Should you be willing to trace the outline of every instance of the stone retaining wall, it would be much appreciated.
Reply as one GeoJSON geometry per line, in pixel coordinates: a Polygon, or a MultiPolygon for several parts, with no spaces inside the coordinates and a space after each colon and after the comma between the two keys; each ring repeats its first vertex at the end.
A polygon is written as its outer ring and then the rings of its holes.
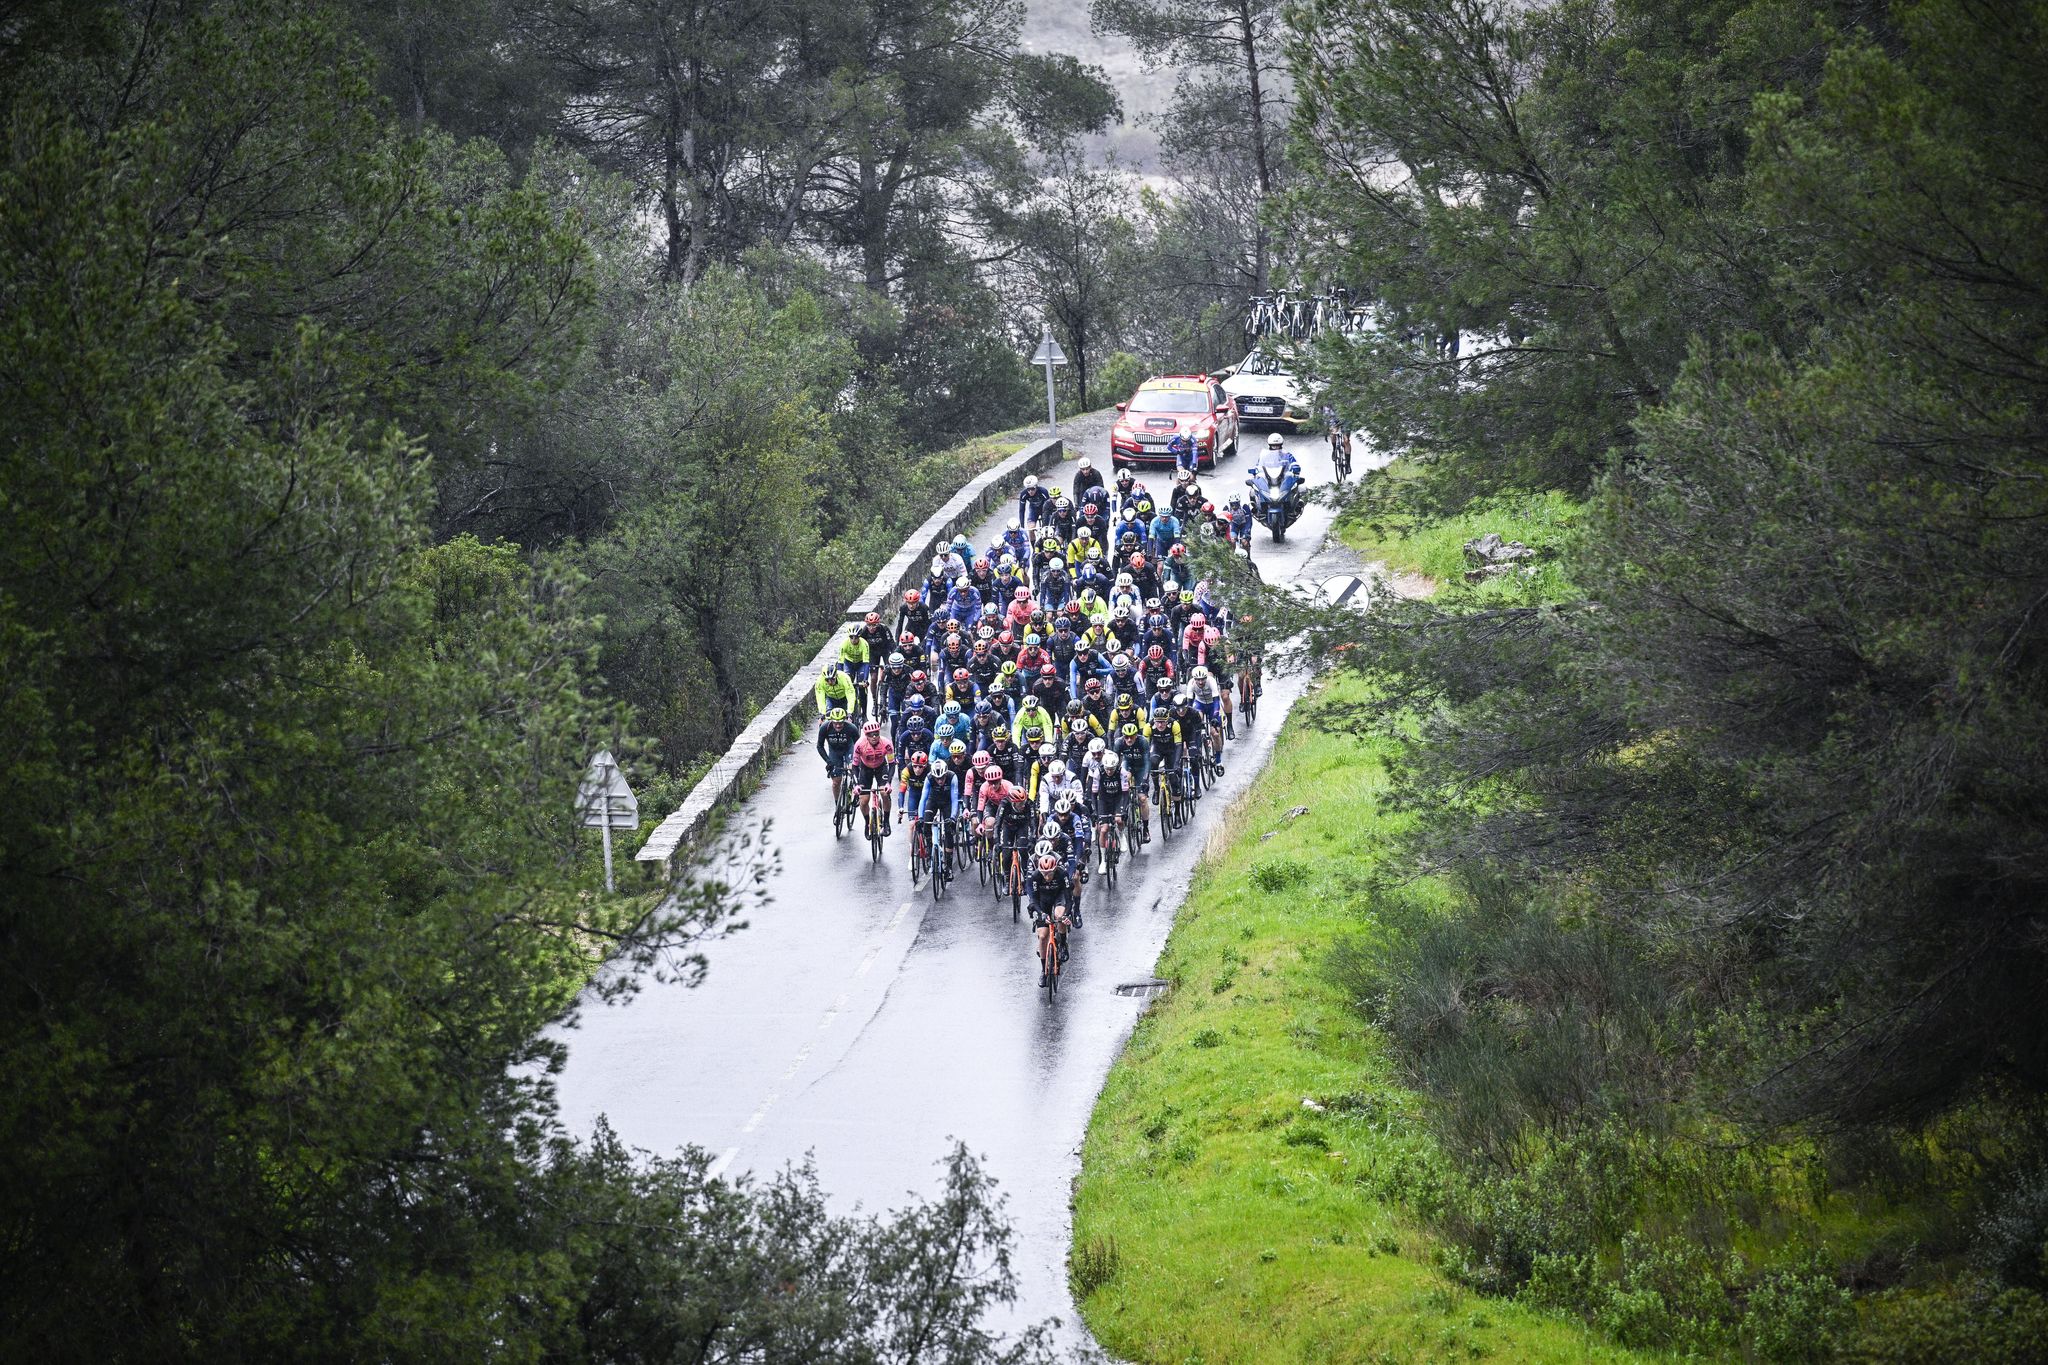
{"type": "MultiPolygon", "coordinates": [[[[840,637],[836,632],[813,658],[758,713],[684,800],[682,806],[659,824],[635,856],[639,862],[660,862],[667,874],[675,857],[695,843],[716,813],[740,797],[815,715],[815,681],[838,652],[840,637]]],[[[921,582],[930,558],[957,533],[972,532],[998,505],[1014,500],[1025,474],[1048,472],[1067,458],[1061,438],[1035,441],[967,484],[926,521],[846,610],[845,620],[859,621],[872,609],[892,620],[901,592],[921,582]]]]}

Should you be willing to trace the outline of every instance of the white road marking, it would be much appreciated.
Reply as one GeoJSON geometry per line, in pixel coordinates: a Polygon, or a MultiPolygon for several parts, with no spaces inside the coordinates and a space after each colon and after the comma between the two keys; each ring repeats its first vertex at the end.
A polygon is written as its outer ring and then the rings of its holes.
{"type": "MultiPolygon", "coordinates": [[[[824,1013],[814,1034],[796,1053],[779,1079],[783,1085],[794,1079],[812,1053],[818,1037],[827,1031],[843,1011],[848,1001],[850,990],[841,992],[824,1013]]],[[[765,1098],[741,1128],[739,1136],[744,1139],[759,1129],[783,1092],[779,1087],[765,1098]]],[[[709,1168],[711,1178],[720,1177],[735,1161],[741,1149],[738,1144],[725,1150],[709,1168]]],[[[885,926],[884,935],[895,932],[916,902],[914,898],[902,903],[885,926]]],[[[856,980],[868,974],[884,945],[877,942],[867,951],[855,973],[856,980]]]]}

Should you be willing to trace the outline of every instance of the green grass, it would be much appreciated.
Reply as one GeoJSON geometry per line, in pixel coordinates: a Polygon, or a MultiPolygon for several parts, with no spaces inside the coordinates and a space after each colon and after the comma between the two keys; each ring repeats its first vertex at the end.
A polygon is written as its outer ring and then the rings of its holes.
{"type": "MultiPolygon", "coordinates": [[[[1469,564],[1462,547],[1466,541],[1493,531],[1510,541],[1519,540],[1541,551],[1534,577],[1511,585],[1516,593],[1530,592],[1547,601],[1576,596],[1560,569],[1559,558],[1584,511],[1583,505],[1561,493],[1554,492],[1510,495],[1477,502],[1455,517],[1428,520],[1398,515],[1383,515],[1375,519],[1347,515],[1335,529],[1345,543],[1371,559],[1384,561],[1395,571],[1421,574],[1441,585],[1461,584],[1469,564]]],[[[1487,595],[1510,586],[1507,580],[1491,580],[1475,590],[1487,595]]],[[[1385,474],[1392,479],[1411,477],[1397,461],[1385,474]]]]}
{"type": "MultiPolygon", "coordinates": [[[[1602,1342],[1583,1323],[1471,1293],[1434,1267],[1435,1236],[1366,1191],[1371,1172],[1430,1147],[1414,1095],[1398,1083],[1379,1043],[1320,973],[1319,952],[1339,933],[1357,931],[1360,882],[1391,849],[1401,821],[1380,807],[1387,744],[1316,730],[1305,702],[1282,734],[1272,765],[1233,812],[1198,875],[1161,960],[1160,974],[1176,984],[1149,1009],[1107,1080],[1086,1136],[1075,1214],[1077,1293],[1087,1325],[1113,1354],[1138,1362],[1425,1361],[1490,1358],[1515,1362],[1645,1359],[1602,1342]],[[1284,812],[1301,803],[1309,813],[1288,821],[1284,812]]],[[[1323,696],[1357,701],[1360,683],[1339,680],[1323,696]]]]}

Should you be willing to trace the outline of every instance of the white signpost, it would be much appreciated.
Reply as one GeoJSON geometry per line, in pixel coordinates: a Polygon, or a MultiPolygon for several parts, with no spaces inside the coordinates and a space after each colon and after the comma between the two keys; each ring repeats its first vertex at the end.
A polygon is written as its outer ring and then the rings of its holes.
{"type": "Polygon", "coordinates": [[[1069,363],[1061,348],[1052,335],[1050,325],[1046,323],[1041,343],[1031,358],[1031,363],[1045,368],[1048,411],[1048,437],[1057,437],[1056,411],[1053,373],[1056,366],[1062,366],[1069,363]]]}
{"type": "Polygon", "coordinates": [[[611,837],[612,829],[636,830],[639,824],[638,802],[609,750],[601,750],[593,758],[579,786],[576,808],[584,825],[602,829],[606,892],[615,891],[611,837]]]}

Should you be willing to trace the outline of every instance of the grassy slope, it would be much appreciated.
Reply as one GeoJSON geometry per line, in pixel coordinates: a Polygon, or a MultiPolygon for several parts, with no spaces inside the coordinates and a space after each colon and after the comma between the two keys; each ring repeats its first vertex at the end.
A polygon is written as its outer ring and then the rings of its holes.
{"type": "MultiPolygon", "coordinates": [[[[1086,1141],[1076,1207],[1077,1264],[1083,1280],[1113,1242],[1116,1270],[1081,1303],[1086,1322],[1110,1351],[1137,1362],[1386,1361],[1479,1358],[1543,1361],[1634,1359],[1575,1323],[1469,1293],[1432,1266],[1433,1236],[1365,1192],[1356,1176],[1428,1139],[1373,1036],[1343,1005],[1316,965],[1320,946],[1357,926],[1354,890],[1399,827],[1379,805],[1384,745],[1317,730],[1307,701],[1283,733],[1271,766],[1225,823],[1227,846],[1204,862],[1161,961],[1161,975],[1177,983],[1143,1017],[1099,1100],[1086,1141]],[[1301,803],[1309,812],[1289,821],[1284,812],[1301,803]]],[[[1319,698],[1343,700],[1358,685],[1340,681],[1319,698]]]]}

